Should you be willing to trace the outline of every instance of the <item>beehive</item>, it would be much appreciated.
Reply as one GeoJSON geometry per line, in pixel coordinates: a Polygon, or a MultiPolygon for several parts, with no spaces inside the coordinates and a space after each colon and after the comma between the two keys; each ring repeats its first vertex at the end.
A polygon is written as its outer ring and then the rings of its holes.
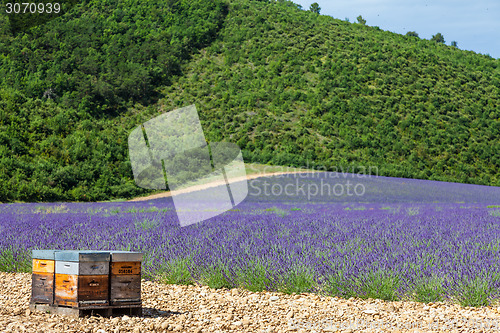
{"type": "Polygon", "coordinates": [[[131,304],[141,304],[141,264],[143,257],[142,253],[138,252],[120,251],[111,251],[110,280],[110,301],[112,305],[131,304]]]}
{"type": "Polygon", "coordinates": [[[54,298],[54,289],[53,291],[55,274],[55,250],[32,250],[32,264],[33,268],[32,281],[32,289],[31,302],[38,304],[53,304],[54,298]]]}
{"type": "Polygon", "coordinates": [[[104,306],[109,305],[109,272],[110,252],[80,251],[61,251],[55,253],[55,274],[54,305],[77,307],[82,308],[88,306],[104,306]]]}
{"type": "Polygon", "coordinates": [[[78,316],[98,314],[104,316],[119,315],[123,314],[140,316],[142,312],[141,293],[141,271],[142,253],[125,251],[70,251],[48,250],[33,250],[32,295],[30,305],[30,310],[78,316]]]}

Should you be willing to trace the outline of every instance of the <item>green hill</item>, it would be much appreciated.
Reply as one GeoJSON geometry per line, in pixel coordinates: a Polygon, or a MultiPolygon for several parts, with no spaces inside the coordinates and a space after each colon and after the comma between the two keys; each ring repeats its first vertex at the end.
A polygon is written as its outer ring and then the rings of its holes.
{"type": "Polygon", "coordinates": [[[291,2],[187,0],[158,2],[105,0],[82,2],[46,24],[22,31],[9,31],[7,15],[0,18],[0,88],[0,200],[98,200],[139,195],[147,192],[134,186],[128,155],[127,136],[134,127],[160,113],[196,103],[208,141],[228,141],[240,144],[246,161],[303,167],[326,166],[332,171],[340,168],[361,171],[366,167],[377,167],[379,175],[452,181],[500,186],[500,140],[500,60],[430,41],[383,31],[377,28],[347,22],[301,10],[291,2]]]}

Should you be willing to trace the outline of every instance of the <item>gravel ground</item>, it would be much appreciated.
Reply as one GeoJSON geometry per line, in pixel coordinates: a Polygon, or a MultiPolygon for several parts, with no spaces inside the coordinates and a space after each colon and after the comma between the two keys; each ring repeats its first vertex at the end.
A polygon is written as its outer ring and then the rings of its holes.
{"type": "Polygon", "coordinates": [[[307,332],[490,332],[499,331],[500,315],[500,308],[495,307],[473,308],[463,308],[457,305],[438,303],[423,304],[412,302],[387,302],[378,300],[342,299],[311,294],[287,295],[278,293],[262,292],[255,293],[240,289],[224,290],[215,290],[201,286],[188,286],[164,285],[148,281],[142,283],[144,313],[143,317],[128,317],[104,318],[98,317],[77,318],[29,311],[28,306],[31,290],[31,275],[24,273],[0,273],[0,332],[91,332],[95,333],[114,332],[307,332]]]}

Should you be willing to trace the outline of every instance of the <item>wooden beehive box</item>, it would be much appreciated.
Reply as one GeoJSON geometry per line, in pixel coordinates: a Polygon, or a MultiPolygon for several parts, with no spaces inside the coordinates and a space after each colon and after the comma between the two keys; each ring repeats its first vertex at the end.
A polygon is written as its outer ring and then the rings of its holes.
{"type": "Polygon", "coordinates": [[[119,251],[111,251],[110,280],[110,301],[112,305],[139,304],[141,303],[141,263],[143,258],[143,254],[139,252],[119,251]]]}
{"type": "Polygon", "coordinates": [[[55,253],[55,271],[54,304],[61,306],[66,306],[82,308],[90,306],[105,306],[109,305],[109,272],[110,252],[81,251],[61,251],[55,253]]]}
{"type": "Polygon", "coordinates": [[[54,298],[54,289],[55,267],[55,250],[32,250],[32,286],[31,303],[38,304],[53,304],[54,298]]]}

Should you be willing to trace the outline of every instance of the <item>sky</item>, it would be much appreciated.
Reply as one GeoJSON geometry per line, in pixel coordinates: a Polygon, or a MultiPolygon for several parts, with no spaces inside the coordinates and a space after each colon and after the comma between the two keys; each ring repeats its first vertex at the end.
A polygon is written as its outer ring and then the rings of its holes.
{"type": "Polygon", "coordinates": [[[420,38],[429,39],[439,31],[444,37],[447,45],[450,45],[451,41],[456,41],[460,49],[469,50],[483,54],[488,54],[495,58],[500,58],[500,0],[312,0],[291,0],[295,3],[302,5],[303,9],[308,9],[312,3],[317,2],[321,8],[321,14],[332,16],[338,19],[349,18],[350,22],[357,22],[356,18],[360,15],[367,21],[367,25],[380,27],[381,29],[405,35],[408,31],[415,31],[419,34],[420,38]]]}

